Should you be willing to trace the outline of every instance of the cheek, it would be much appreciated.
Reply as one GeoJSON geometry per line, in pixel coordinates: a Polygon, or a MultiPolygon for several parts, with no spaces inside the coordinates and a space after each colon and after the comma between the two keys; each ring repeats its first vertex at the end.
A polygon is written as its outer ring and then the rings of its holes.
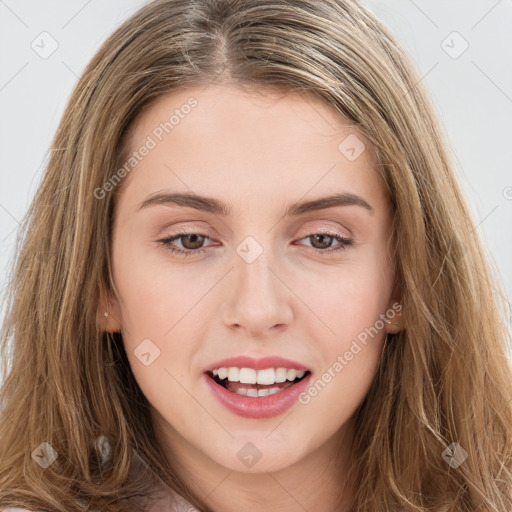
{"type": "Polygon", "coordinates": [[[362,256],[327,276],[317,277],[304,284],[303,291],[308,290],[308,305],[322,322],[318,322],[319,334],[315,338],[315,349],[320,354],[323,373],[327,372],[322,381],[334,383],[328,387],[337,388],[347,402],[355,404],[363,397],[376,371],[386,332],[383,317],[389,304],[392,281],[392,274],[389,265],[383,266],[382,261],[370,254],[366,257],[362,256]]]}
{"type": "Polygon", "coordinates": [[[186,272],[171,268],[146,256],[124,250],[120,244],[113,258],[113,277],[121,298],[121,317],[124,346],[134,375],[139,385],[149,401],[155,405],[165,395],[179,396],[182,388],[178,382],[185,382],[190,370],[190,363],[198,348],[196,340],[202,339],[199,331],[203,324],[200,320],[200,300],[208,289],[207,282],[203,283],[186,272]]]}
{"type": "Polygon", "coordinates": [[[310,412],[308,416],[312,422],[317,414],[322,416],[326,424],[340,426],[352,416],[368,392],[378,367],[379,358],[381,354],[386,333],[385,324],[380,315],[385,313],[386,302],[373,287],[371,279],[358,279],[358,275],[352,274],[351,279],[347,278],[342,289],[331,293],[325,298],[324,321],[334,333],[325,330],[327,336],[316,337],[316,350],[321,356],[321,367],[299,401],[310,412]]]}
{"type": "Polygon", "coordinates": [[[312,275],[311,279],[304,283],[303,293],[307,292],[307,303],[318,316],[329,328],[325,333],[336,343],[357,337],[362,331],[373,326],[379,318],[379,315],[384,314],[388,306],[392,283],[391,272],[380,265],[373,258],[369,261],[361,258],[356,262],[342,266],[337,271],[324,276],[312,275]]]}
{"type": "Polygon", "coordinates": [[[128,236],[126,240],[119,239],[113,253],[113,277],[122,299],[121,309],[123,326],[128,333],[139,336],[155,336],[163,339],[168,332],[169,338],[174,326],[189,310],[193,317],[192,305],[197,301],[207,288],[203,281],[209,279],[200,276],[189,269],[174,266],[166,260],[164,250],[156,246],[150,249],[144,248],[140,242],[129,243],[128,236]]]}

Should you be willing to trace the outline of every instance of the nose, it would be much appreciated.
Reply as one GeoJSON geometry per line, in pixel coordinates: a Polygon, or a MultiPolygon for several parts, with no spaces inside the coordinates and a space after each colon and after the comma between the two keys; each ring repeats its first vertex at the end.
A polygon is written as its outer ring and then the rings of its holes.
{"type": "Polygon", "coordinates": [[[275,331],[282,330],[289,326],[293,317],[292,301],[293,295],[276,259],[268,257],[268,252],[266,248],[255,260],[249,263],[235,253],[234,258],[234,268],[226,285],[229,287],[228,298],[224,304],[223,312],[225,325],[232,329],[243,330],[248,337],[263,337],[275,331]]]}

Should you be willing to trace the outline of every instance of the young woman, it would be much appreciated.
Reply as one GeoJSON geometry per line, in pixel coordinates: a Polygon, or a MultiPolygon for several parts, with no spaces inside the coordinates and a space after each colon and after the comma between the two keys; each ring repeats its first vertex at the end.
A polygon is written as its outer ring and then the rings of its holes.
{"type": "Polygon", "coordinates": [[[79,79],[52,144],[48,168],[29,211],[13,275],[2,339],[6,379],[1,391],[0,444],[0,506],[61,511],[184,511],[503,512],[512,510],[512,376],[508,360],[505,310],[454,172],[444,133],[412,63],[384,25],[354,0],[156,0],[138,11],[105,42],[79,79]]]}

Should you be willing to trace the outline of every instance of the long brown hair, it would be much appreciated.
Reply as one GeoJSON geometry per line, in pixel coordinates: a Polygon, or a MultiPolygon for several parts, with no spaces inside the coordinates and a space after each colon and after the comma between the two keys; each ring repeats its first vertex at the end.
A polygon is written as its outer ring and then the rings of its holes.
{"type": "Polygon", "coordinates": [[[181,482],[178,470],[162,455],[150,421],[149,406],[130,369],[120,334],[101,333],[95,321],[101,293],[114,293],[110,255],[112,218],[119,186],[99,197],[98,190],[119,171],[127,132],[144,108],[161,96],[188,85],[229,82],[260,89],[285,89],[314,95],[336,110],[373,143],[394,212],[395,280],[406,320],[406,329],[388,339],[370,391],[356,412],[356,458],[352,469],[358,480],[355,511],[506,512],[512,509],[512,376],[507,357],[507,322],[500,284],[475,230],[475,225],[455,177],[453,160],[435,110],[413,64],[386,27],[356,0],[155,0],[139,10],[107,39],[84,71],[73,92],[52,143],[46,173],[25,218],[10,283],[1,345],[5,379],[1,392],[0,445],[0,503],[67,512],[78,510],[136,510],[135,498],[148,496],[157,476],[204,512],[212,509],[181,482]],[[103,458],[96,441],[103,435],[110,441],[110,458],[103,458]],[[142,476],[134,472],[138,464],[147,470],[142,476]],[[35,463],[38,455],[44,459],[48,464],[35,463]]]}

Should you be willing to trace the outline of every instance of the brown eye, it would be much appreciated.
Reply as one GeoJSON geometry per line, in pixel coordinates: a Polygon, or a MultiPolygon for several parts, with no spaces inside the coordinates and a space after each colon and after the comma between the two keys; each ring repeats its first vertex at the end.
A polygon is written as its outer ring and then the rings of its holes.
{"type": "Polygon", "coordinates": [[[205,240],[210,238],[206,235],[197,233],[178,233],[157,241],[161,244],[169,251],[185,256],[201,253],[206,251],[206,249],[203,245],[205,240]]]}
{"type": "Polygon", "coordinates": [[[326,255],[337,251],[341,251],[352,245],[353,245],[353,240],[344,237],[338,234],[320,233],[313,233],[301,239],[309,241],[311,245],[309,246],[311,251],[317,254],[321,254],[326,255]],[[338,245],[331,245],[336,241],[338,245]]]}
{"type": "Polygon", "coordinates": [[[204,241],[204,236],[197,234],[187,234],[185,235],[180,235],[178,239],[182,242],[182,246],[186,249],[191,250],[199,249],[204,241]]]}
{"type": "Polygon", "coordinates": [[[330,246],[333,240],[335,240],[335,237],[329,235],[321,234],[316,234],[314,235],[310,235],[309,237],[312,242],[312,246],[317,249],[328,249],[330,246]]]}

